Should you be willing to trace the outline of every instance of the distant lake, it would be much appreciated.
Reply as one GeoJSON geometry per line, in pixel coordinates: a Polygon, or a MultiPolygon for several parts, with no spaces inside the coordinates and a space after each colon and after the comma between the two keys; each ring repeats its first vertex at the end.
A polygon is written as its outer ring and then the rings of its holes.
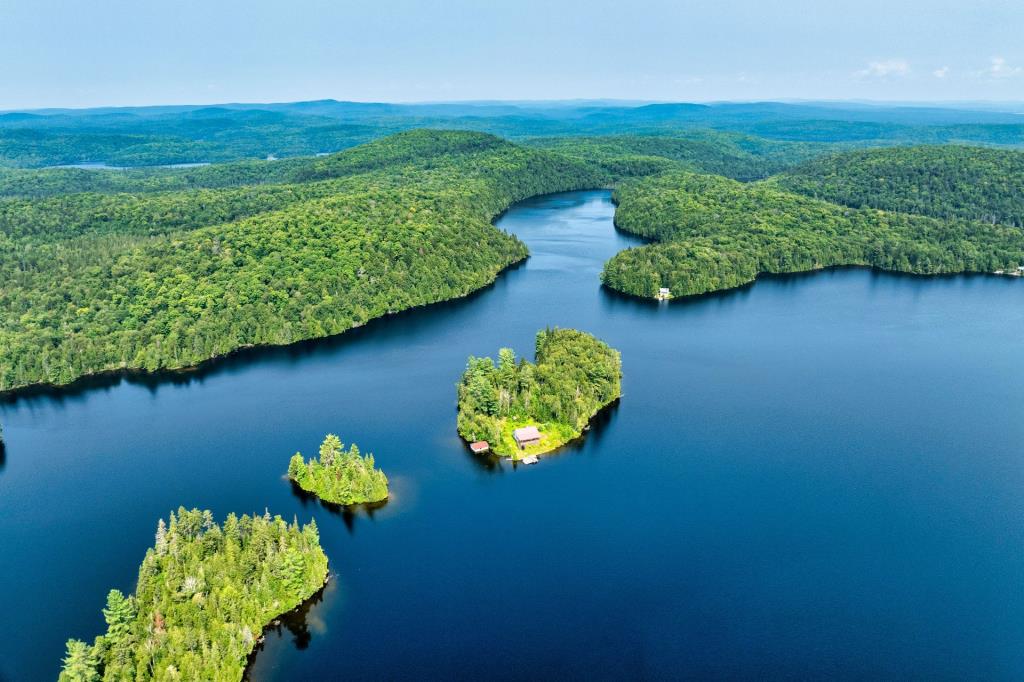
{"type": "Polygon", "coordinates": [[[143,169],[166,168],[175,169],[201,167],[210,165],[210,162],[201,162],[140,166],[119,166],[109,165],[103,162],[81,162],[83,163],[48,166],[44,168],[57,168],[66,169],[71,168],[89,170],[128,170],[143,169]]]}
{"type": "Polygon", "coordinates": [[[104,630],[101,609],[112,586],[130,592],[158,520],[180,505],[210,508],[220,520],[232,510],[317,520],[335,578],[318,603],[271,632],[251,671],[254,680],[454,678],[468,679],[811,678],[1024,679],[1024,282],[1007,277],[899,277],[857,268],[762,280],[742,290],[661,305],[621,297],[600,288],[598,274],[605,259],[636,241],[614,231],[609,193],[597,190],[542,197],[518,204],[497,225],[526,241],[532,258],[470,298],[387,318],[335,339],[240,354],[195,373],[27,395],[0,404],[8,448],[0,463],[0,597],[7,623],[0,640],[0,680],[54,679],[67,636],[90,640],[104,630]],[[468,355],[494,355],[502,345],[532,356],[534,333],[549,324],[592,332],[623,352],[624,395],[580,443],[527,468],[472,456],[455,432],[455,385],[468,355]],[[381,509],[340,514],[297,496],[282,475],[296,449],[312,455],[328,430],[374,454],[393,482],[393,499],[381,509]]]}

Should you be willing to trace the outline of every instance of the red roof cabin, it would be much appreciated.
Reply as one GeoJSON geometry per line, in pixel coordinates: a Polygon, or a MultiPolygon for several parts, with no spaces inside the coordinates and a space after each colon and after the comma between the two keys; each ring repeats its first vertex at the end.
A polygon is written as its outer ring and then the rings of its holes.
{"type": "Polygon", "coordinates": [[[481,454],[485,453],[489,451],[489,443],[486,441],[477,441],[470,444],[470,448],[473,453],[477,454],[481,454]]]}
{"type": "Polygon", "coordinates": [[[530,445],[538,445],[541,440],[541,434],[535,425],[518,428],[513,431],[513,437],[516,443],[521,450],[530,445]]]}

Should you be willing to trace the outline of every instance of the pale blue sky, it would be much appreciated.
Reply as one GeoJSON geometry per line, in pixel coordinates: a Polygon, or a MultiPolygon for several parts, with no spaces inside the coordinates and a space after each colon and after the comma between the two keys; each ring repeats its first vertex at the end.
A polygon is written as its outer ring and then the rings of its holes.
{"type": "Polygon", "coordinates": [[[330,98],[369,101],[607,98],[687,101],[773,99],[1024,100],[1024,3],[1020,0],[866,0],[839,2],[800,0],[518,0],[514,2],[479,0],[339,0],[178,0],[0,0],[0,108],[274,101],[330,98]]]}

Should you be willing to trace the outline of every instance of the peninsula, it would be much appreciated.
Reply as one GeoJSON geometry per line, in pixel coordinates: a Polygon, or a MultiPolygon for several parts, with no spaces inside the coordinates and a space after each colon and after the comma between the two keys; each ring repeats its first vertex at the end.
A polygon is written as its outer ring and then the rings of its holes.
{"type": "Polygon", "coordinates": [[[838,266],[868,266],[884,270],[925,275],[967,273],[1017,274],[1024,266],[1024,201],[1015,190],[1024,174],[1024,153],[1013,150],[985,150],[945,146],[851,152],[811,161],[791,171],[756,183],[743,183],[720,176],[676,171],[622,183],[616,190],[616,227],[655,242],[620,252],[605,264],[602,283],[622,293],[651,298],[687,296],[737,287],[753,281],[760,273],[793,273],[838,266]]]}
{"type": "Polygon", "coordinates": [[[166,522],[159,520],[154,546],[147,551],[140,568],[135,594],[126,596],[118,590],[110,590],[103,613],[108,630],[91,645],[77,639],[69,639],[60,681],[154,679],[163,680],[241,680],[248,659],[265,625],[315,594],[327,581],[327,559],[321,547],[315,521],[300,528],[297,523],[288,524],[279,517],[229,514],[222,526],[215,523],[210,511],[180,509],[166,522]]]}
{"type": "Polygon", "coordinates": [[[517,357],[511,348],[500,349],[497,365],[492,358],[470,357],[458,388],[458,431],[463,438],[477,445],[485,441],[491,452],[517,459],[529,458],[555,449],[580,436],[593,416],[621,396],[621,358],[618,352],[593,336],[577,330],[555,328],[537,332],[535,347],[535,364],[517,357]]]}

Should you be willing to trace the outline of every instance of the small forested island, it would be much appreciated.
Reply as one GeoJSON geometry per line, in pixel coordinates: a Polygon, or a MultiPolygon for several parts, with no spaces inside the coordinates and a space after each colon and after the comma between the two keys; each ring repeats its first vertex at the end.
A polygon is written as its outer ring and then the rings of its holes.
{"type": "Polygon", "coordinates": [[[471,442],[487,441],[490,450],[496,454],[519,459],[550,451],[581,435],[592,417],[621,396],[621,360],[619,352],[589,334],[577,330],[556,328],[538,331],[535,344],[535,364],[517,357],[511,348],[500,349],[497,366],[490,357],[468,359],[467,368],[458,386],[458,433],[471,442]]]}
{"type": "Polygon", "coordinates": [[[60,681],[79,682],[98,680],[241,680],[250,654],[261,637],[262,628],[279,615],[293,609],[321,589],[327,579],[328,561],[321,547],[315,521],[300,528],[296,521],[290,524],[278,517],[229,514],[222,527],[214,522],[211,511],[178,509],[166,524],[160,519],[154,547],[148,550],[140,568],[135,595],[126,596],[116,589],[109,592],[103,614],[108,630],[91,644],[75,639],[68,640],[60,681]]]}
{"type": "Polygon", "coordinates": [[[288,469],[288,478],[302,489],[316,495],[325,502],[342,505],[348,505],[379,502],[388,498],[388,479],[382,470],[376,469],[373,453],[362,456],[355,443],[346,451],[338,436],[329,433],[320,446],[319,456],[308,461],[298,452],[292,456],[288,469]]]}

